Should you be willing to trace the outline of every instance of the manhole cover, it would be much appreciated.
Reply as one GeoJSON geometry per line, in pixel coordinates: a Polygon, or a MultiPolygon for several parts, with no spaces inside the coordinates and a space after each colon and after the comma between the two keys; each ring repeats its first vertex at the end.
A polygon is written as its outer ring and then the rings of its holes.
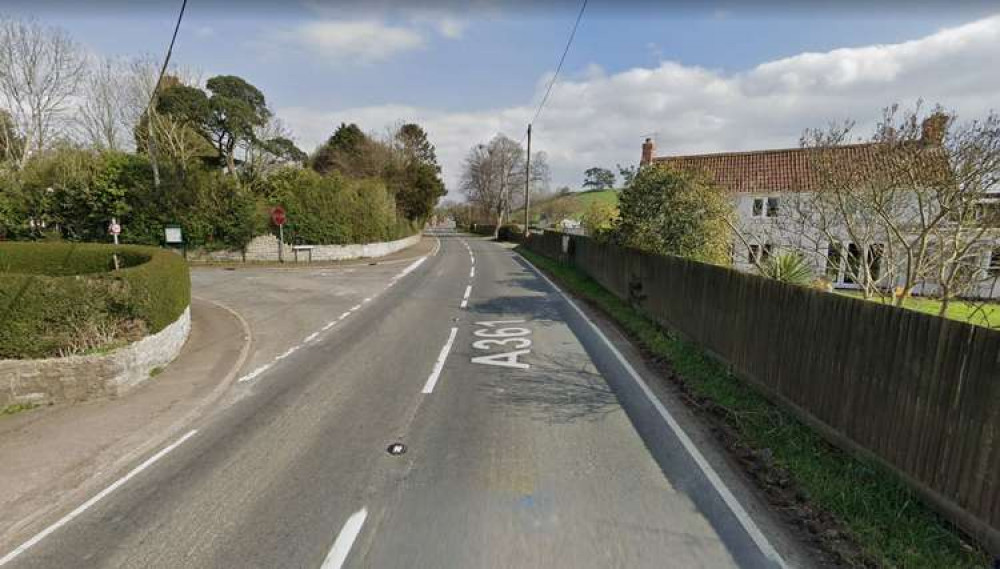
{"type": "Polygon", "coordinates": [[[388,446],[387,451],[390,455],[403,455],[406,451],[406,446],[402,443],[397,442],[388,446]]]}

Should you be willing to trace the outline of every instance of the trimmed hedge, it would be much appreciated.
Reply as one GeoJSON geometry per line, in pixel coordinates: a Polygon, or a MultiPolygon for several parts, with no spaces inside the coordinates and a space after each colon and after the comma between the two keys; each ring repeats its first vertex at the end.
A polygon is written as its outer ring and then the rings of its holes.
{"type": "Polygon", "coordinates": [[[158,332],[176,320],[190,304],[190,281],[188,267],[181,257],[170,251],[150,247],[60,243],[0,243],[0,359],[49,357],[112,346],[144,335],[158,332]],[[118,254],[122,269],[114,271],[113,254],[118,254]]]}

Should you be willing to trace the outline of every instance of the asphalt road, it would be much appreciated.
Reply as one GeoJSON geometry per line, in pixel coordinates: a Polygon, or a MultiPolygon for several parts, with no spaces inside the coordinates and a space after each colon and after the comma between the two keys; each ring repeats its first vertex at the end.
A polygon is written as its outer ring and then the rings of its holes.
{"type": "Polygon", "coordinates": [[[630,376],[629,369],[581,314],[509,249],[471,237],[443,237],[439,252],[414,263],[398,265],[366,286],[371,294],[340,313],[321,314],[287,333],[291,349],[258,357],[224,406],[195,423],[191,432],[137,466],[106,491],[73,511],[0,562],[5,567],[221,567],[246,568],[429,567],[767,567],[780,565],[768,542],[713,473],[684,445],[688,445],[630,376]],[[395,442],[406,446],[402,455],[386,452],[395,442]]]}

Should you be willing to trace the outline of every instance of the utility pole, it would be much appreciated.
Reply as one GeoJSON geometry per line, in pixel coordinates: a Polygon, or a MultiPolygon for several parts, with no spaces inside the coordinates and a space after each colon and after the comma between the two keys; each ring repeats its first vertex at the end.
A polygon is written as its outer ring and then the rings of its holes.
{"type": "Polygon", "coordinates": [[[527,149],[526,168],[525,191],[525,220],[524,235],[527,236],[529,232],[529,222],[530,218],[529,214],[530,196],[530,181],[531,173],[530,169],[531,147],[531,124],[529,123],[527,127],[527,149]]]}

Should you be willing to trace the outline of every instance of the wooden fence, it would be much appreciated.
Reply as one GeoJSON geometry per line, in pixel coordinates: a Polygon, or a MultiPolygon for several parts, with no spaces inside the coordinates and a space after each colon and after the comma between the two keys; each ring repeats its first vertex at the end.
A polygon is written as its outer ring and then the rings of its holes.
{"type": "Polygon", "coordinates": [[[674,257],[654,255],[593,241],[586,237],[549,232],[532,236],[526,245],[535,252],[571,263],[618,296],[632,303],[664,326],[681,333],[730,365],[732,369],[843,449],[872,458],[899,474],[926,500],[996,554],[1000,554],[1000,342],[1000,332],[913,311],[785,284],[751,274],[674,257]]]}

